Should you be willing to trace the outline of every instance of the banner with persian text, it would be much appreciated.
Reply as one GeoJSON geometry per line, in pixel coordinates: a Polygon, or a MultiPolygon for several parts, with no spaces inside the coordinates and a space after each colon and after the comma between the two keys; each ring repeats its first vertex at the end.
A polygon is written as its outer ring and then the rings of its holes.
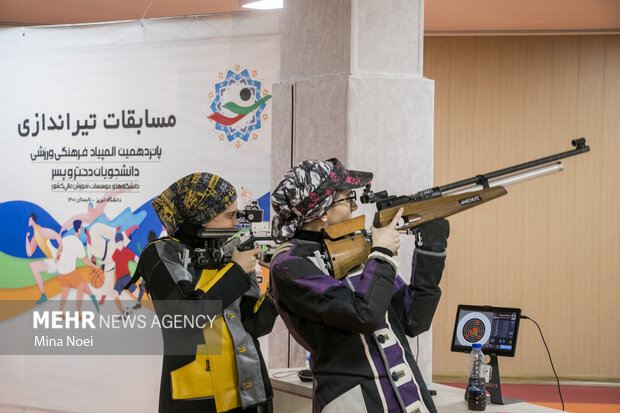
{"type": "Polygon", "coordinates": [[[269,221],[269,203],[272,85],[279,81],[279,14],[253,13],[203,18],[160,19],[64,27],[9,28],[0,30],[0,136],[4,157],[0,167],[0,300],[18,300],[29,303],[2,314],[0,323],[34,308],[57,308],[59,299],[85,299],[84,307],[91,310],[117,297],[130,302],[119,313],[138,311],[150,305],[139,284],[136,289],[116,291],[119,278],[132,276],[139,254],[148,242],[166,234],[149,202],[177,179],[193,172],[206,171],[220,175],[237,187],[239,207],[260,206],[265,212],[264,219],[269,221]],[[64,296],[59,274],[75,273],[83,282],[64,296]]]}

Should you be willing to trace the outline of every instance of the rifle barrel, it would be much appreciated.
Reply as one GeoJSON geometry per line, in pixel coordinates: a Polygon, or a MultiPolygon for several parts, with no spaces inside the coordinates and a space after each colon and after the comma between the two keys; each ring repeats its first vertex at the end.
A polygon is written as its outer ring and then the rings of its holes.
{"type": "Polygon", "coordinates": [[[585,138],[581,138],[572,141],[573,146],[577,147],[575,149],[517,165],[467,179],[442,186],[438,187],[441,192],[449,191],[469,185],[480,183],[480,177],[490,180],[501,176],[515,173],[546,164],[568,157],[577,155],[581,153],[590,151],[590,147],[585,144],[585,138]]]}
{"type": "MultiPolygon", "coordinates": [[[[562,162],[557,162],[551,165],[545,165],[522,172],[512,174],[504,177],[494,179],[488,181],[489,187],[504,186],[540,177],[548,174],[562,171],[564,168],[562,162]]],[[[483,189],[482,185],[479,184],[474,186],[448,192],[443,195],[457,195],[465,193],[477,191],[483,189]]]]}
{"type": "Polygon", "coordinates": [[[197,235],[200,238],[208,239],[213,238],[227,238],[232,236],[239,232],[239,229],[235,228],[229,229],[228,228],[222,229],[205,229],[200,230],[197,235]]]}

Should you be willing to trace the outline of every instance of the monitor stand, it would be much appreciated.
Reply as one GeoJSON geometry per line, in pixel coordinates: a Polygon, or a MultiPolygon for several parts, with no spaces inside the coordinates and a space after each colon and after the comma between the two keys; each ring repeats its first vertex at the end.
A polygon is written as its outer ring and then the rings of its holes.
{"type": "Polygon", "coordinates": [[[498,359],[496,354],[492,353],[490,356],[490,363],[489,363],[492,368],[491,377],[489,383],[486,384],[486,388],[490,394],[490,402],[493,404],[504,405],[516,403],[525,401],[524,400],[512,399],[506,399],[502,398],[499,367],[498,364],[498,359]]]}

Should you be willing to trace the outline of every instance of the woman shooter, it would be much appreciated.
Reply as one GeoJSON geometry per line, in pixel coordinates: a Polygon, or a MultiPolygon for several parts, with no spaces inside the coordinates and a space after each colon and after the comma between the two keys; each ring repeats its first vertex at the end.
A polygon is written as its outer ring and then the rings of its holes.
{"type": "Polygon", "coordinates": [[[272,193],[272,205],[275,212],[272,225],[272,236],[282,243],[271,263],[271,279],[276,306],[285,323],[298,342],[311,353],[310,364],[314,380],[314,412],[391,412],[437,412],[412,354],[406,336],[413,337],[429,329],[441,294],[438,286],[444,267],[449,226],[446,220],[433,221],[419,227],[418,246],[413,255],[411,283],[407,284],[397,274],[397,265],[393,258],[400,245],[398,230],[394,229],[402,213],[402,208],[389,226],[372,229],[372,249],[364,266],[340,280],[330,276],[321,248],[321,228],[349,219],[357,208],[354,190],[370,183],[372,176],[370,172],[348,171],[336,158],[326,161],[304,160],[287,173],[272,193]]]}
{"type": "MultiPolygon", "coordinates": [[[[159,317],[166,300],[221,300],[222,311],[213,324],[221,330],[221,353],[206,351],[209,322],[204,331],[182,331],[180,341],[197,351],[193,355],[164,354],[161,380],[159,412],[271,412],[272,390],[257,338],[270,332],[277,316],[273,303],[269,298],[261,295],[254,271],[259,250],[241,252],[235,250],[230,263],[214,269],[204,269],[193,261],[184,258],[193,256],[195,248],[204,248],[205,240],[197,236],[201,229],[230,229],[238,226],[236,192],[231,184],[219,176],[209,173],[194,173],[178,180],[151,202],[153,208],[171,236],[159,239],[147,245],[141,255],[136,272],[144,279],[159,317]]],[[[164,348],[170,348],[170,342],[166,343],[168,337],[164,331],[164,348]]]]}

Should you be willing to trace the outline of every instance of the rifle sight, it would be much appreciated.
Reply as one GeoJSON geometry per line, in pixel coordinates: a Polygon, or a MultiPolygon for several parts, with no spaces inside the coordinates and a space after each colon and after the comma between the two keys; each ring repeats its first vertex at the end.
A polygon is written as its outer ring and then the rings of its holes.
{"type": "Polygon", "coordinates": [[[365,204],[372,203],[376,202],[376,196],[372,190],[371,189],[371,184],[367,184],[364,189],[363,193],[360,197],[360,201],[365,204]]]}

